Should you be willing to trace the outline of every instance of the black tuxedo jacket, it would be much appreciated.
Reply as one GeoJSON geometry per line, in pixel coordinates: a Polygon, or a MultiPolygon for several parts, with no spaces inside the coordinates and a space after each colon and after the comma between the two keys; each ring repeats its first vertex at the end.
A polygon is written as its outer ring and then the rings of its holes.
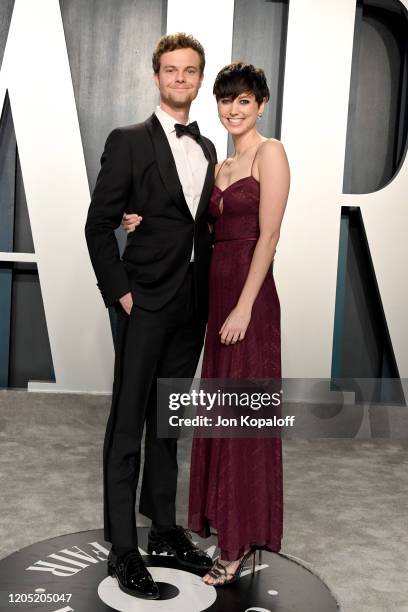
{"type": "Polygon", "coordinates": [[[197,307],[201,318],[206,318],[208,298],[208,273],[212,242],[207,221],[207,207],[213,184],[216,150],[210,140],[203,138],[209,163],[199,205],[194,220],[186,203],[174,160],[166,135],[155,114],[142,123],[113,130],[108,136],[101,160],[101,167],[89,208],[85,231],[89,252],[100,290],[107,307],[131,290],[135,304],[147,310],[158,310],[174,296],[183,281],[189,264],[193,242],[195,257],[195,291],[197,307]],[[138,213],[144,217],[139,227],[128,236],[125,250],[121,260],[114,230],[120,225],[124,211],[138,213]]]}

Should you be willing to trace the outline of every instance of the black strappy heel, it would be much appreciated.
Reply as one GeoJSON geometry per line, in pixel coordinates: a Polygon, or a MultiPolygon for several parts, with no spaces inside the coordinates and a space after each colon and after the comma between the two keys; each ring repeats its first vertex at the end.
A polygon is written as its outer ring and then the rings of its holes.
{"type": "MultiPolygon", "coordinates": [[[[252,556],[252,576],[255,572],[256,560],[255,561],[256,549],[251,549],[242,557],[240,562],[235,571],[231,573],[227,571],[228,567],[232,562],[224,566],[220,563],[218,557],[215,561],[211,569],[208,573],[209,576],[214,579],[214,583],[204,583],[216,587],[228,585],[234,583],[240,576],[244,570],[248,569],[247,562],[252,556]]],[[[261,558],[261,551],[259,551],[259,561],[261,558]]]]}

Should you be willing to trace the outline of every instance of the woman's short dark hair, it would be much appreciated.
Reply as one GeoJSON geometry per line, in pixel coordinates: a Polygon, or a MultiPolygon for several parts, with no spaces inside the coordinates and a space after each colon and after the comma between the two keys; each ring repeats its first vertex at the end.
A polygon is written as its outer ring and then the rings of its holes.
{"type": "Polygon", "coordinates": [[[214,83],[213,92],[217,101],[223,98],[229,98],[234,99],[244,92],[253,93],[259,106],[265,100],[269,100],[270,94],[265,75],[263,70],[252,65],[242,62],[234,62],[220,69],[214,83]]]}
{"type": "Polygon", "coordinates": [[[180,49],[190,48],[197,52],[200,58],[200,73],[203,74],[205,65],[205,54],[204,49],[200,42],[191,35],[180,32],[172,34],[168,34],[161,37],[154,50],[152,58],[152,65],[155,74],[158,74],[160,70],[160,59],[163,54],[172,51],[180,49]]]}

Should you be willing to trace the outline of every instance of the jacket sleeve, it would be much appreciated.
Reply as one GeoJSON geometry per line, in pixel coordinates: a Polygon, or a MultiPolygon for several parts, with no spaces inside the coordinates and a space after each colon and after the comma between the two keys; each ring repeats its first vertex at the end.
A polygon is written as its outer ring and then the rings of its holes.
{"type": "Polygon", "coordinates": [[[209,139],[205,137],[203,137],[206,142],[207,146],[211,152],[212,162],[215,164],[217,164],[217,152],[215,147],[212,141],[209,139]]]}
{"type": "Polygon", "coordinates": [[[214,163],[217,164],[218,160],[217,159],[217,152],[215,147],[213,143],[210,141],[212,146],[214,159],[214,163]]]}
{"type": "Polygon", "coordinates": [[[115,129],[108,136],[101,159],[101,168],[96,183],[89,208],[85,230],[86,239],[91,260],[102,296],[107,307],[131,290],[127,273],[121,260],[118,245],[114,231],[120,224],[126,207],[132,179],[131,151],[124,132],[119,129],[115,129]]]}

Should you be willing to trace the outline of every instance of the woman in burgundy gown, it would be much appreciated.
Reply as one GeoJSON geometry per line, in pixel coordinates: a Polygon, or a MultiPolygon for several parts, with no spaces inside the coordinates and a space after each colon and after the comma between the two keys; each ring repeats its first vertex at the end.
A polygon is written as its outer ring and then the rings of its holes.
{"type": "MultiPolygon", "coordinates": [[[[214,245],[210,272],[209,315],[203,362],[202,377],[236,379],[279,379],[281,375],[280,334],[280,306],[272,273],[272,264],[289,189],[289,168],[283,146],[278,140],[265,138],[257,131],[256,124],[270,95],[263,71],[242,63],[234,63],[222,69],[216,79],[214,87],[221,122],[233,137],[235,154],[217,167],[214,187],[209,206],[209,222],[213,225],[214,245]]],[[[283,510],[281,439],[266,438],[197,438],[193,439],[190,480],[189,527],[203,537],[208,536],[211,525],[217,532],[220,555],[212,569],[202,580],[217,587],[232,582],[239,576],[247,559],[257,548],[277,552],[281,546],[283,510]]]]}

